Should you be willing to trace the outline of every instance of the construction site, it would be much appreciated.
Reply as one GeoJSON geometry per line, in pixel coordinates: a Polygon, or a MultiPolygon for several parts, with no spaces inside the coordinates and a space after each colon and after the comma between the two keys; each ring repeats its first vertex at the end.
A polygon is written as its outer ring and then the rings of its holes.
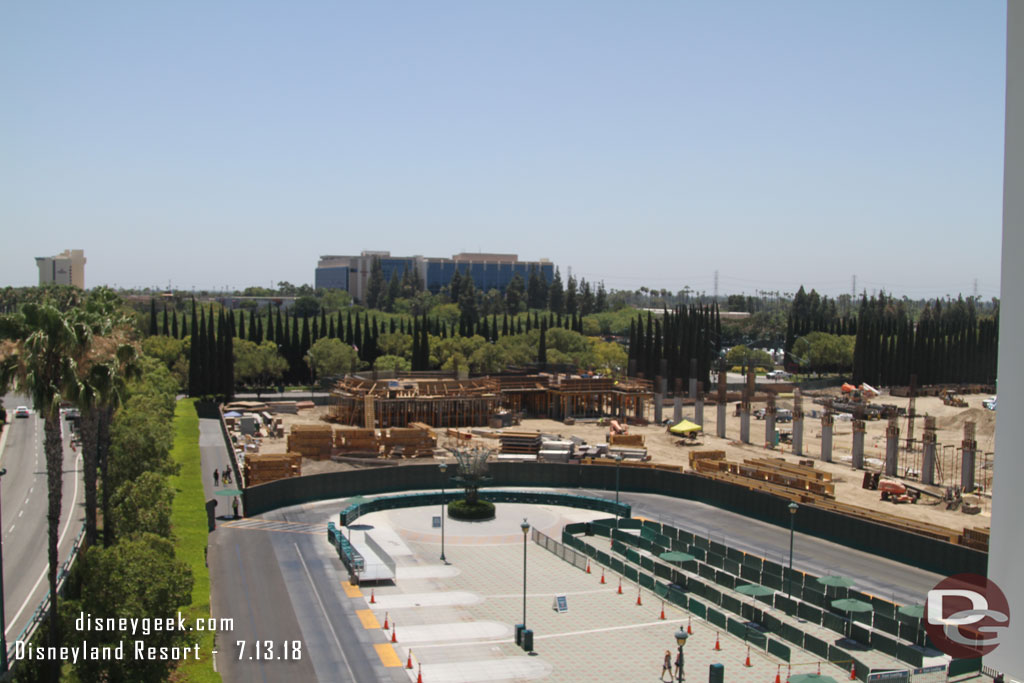
{"type": "Polygon", "coordinates": [[[240,433],[241,418],[232,418],[233,438],[247,486],[285,477],[447,458],[447,445],[478,446],[491,450],[495,459],[672,469],[722,481],[982,550],[987,550],[995,421],[987,395],[934,389],[880,391],[838,387],[803,393],[791,385],[755,383],[751,375],[742,391],[727,391],[723,381],[711,396],[694,386],[688,396],[654,393],[655,383],[641,379],[620,380],[541,374],[467,379],[417,377],[377,380],[350,375],[336,385],[327,406],[308,404],[281,412],[261,411],[270,425],[250,434],[240,433]]]}

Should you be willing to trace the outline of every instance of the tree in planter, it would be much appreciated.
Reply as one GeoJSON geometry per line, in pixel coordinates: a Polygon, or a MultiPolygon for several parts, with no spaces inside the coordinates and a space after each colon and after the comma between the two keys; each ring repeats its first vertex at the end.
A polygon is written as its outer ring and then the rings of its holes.
{"type": "Polygon", "coordinates": [[[478,489],[493,480],[487,475],[488,467],[487,462],[492,450],[477,447],[473,448],[452,447],[448,449],[455,457],[458,463],[458,473],[452,480],[465,489],[465,499],[453,501],[448,507],[450,516],[458,518],[475,519],[487,519],[494,517],[494,503],[479,500],[478,489]]]}

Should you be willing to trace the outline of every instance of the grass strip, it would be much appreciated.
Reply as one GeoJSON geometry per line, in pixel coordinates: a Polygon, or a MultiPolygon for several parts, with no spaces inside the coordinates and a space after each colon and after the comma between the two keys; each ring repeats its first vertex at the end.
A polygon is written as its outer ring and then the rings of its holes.
{"type": "MultiPolygon", "coordinates": [[[[210,581],[205,552],[207,544],[208,530],[202,481],[199,441],[199,420],[195,407],[195,399],[182,399],[177,402],[173,421],[174,441],[171,454],[173,461],[180,466],[179,474],[170,478],[170,484],[175,492],[172,508],[171,521],[177,558],[191,566],[194,580],[190,604],[181,611],[187,623],[210,616],[210,581]]],[[[221,682],[221,675],[213,670],[214,632],[199,632],[200,660],[184,659],[170,678],[174,681],[207,682],[221,682]]]]}

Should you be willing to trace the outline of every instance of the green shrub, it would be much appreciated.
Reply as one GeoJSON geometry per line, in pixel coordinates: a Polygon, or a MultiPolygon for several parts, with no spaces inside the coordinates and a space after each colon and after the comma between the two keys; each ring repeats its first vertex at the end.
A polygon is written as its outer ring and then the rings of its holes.
{"type": "Polygon", "coordinates": [[[447,507],[449,516],[455,519],[470,520],[492,519],[495,515],[495,506],[493,502],[478,500],[474,505],[463,499],[450,502],[447,507]]]}

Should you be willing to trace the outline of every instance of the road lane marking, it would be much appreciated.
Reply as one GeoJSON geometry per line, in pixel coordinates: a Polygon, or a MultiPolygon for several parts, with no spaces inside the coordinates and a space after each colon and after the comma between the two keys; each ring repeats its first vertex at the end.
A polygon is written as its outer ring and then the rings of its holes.
{"type": "Polygon", "coordinates": [[[403,666],[402,662],[394,648],[390,643],[380,643],[373,646],[384,667],[399,667],[403,666]]]}
{"type": "Polygon", "coordinates": [[[349,661],[345,652],[341,645],[340,640],[328,615],[319,593],[313,580],[303,557],[296,543],[292,543],[305,572],[313,593],[319,605],[320,609],[344,662],[352,681],[358,680],[351,668],[349,661]]]}
{"type": "Polygon", "coordinates": [[[371,609],[355,610],[364,628],[368,630],[373,629],[380,629],[381,625],[371,609]]]}
{"type": "MultiPolygon", "coordinates": [[[[47,575],[49,567],[48,563],[33,586],[30,590],[25,600],[13,617],[9,620],[9,624],[4,631],[5,635],[12,629],[16,621],[31,600],[34,593],[42,581],[47,575]]],[[[74,492],[72,502],[68,509],[69,513],[66,521],[64,530],[61,535],[58,541],[58,551],[63,542],[70,525],[71,520],[74,515],[70,513],[76,507],[79,484],[79,477],[76,476],[74,492]]],[[[82,459],[80,453],[74,463],[76,469],[80,468],[79,461],[82,459]]]]}
{"type": "Polygon", "coordinates": [[[20,518],[24,513],[24,509],[23,509],[19,511],[18,517],[20,518]]]}

